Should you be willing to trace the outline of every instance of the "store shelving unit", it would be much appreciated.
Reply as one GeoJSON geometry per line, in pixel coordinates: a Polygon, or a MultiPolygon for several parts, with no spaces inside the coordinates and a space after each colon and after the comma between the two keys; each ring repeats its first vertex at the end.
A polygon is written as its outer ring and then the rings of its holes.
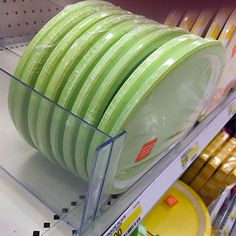
{"type": "Polygon", "coordinates": [[[230,210],[229,211],[225,219],[224,218],[225,222],[225,223],[221,230],[220,229],[220,234],[218,235],[223,236],[228,235],[232,236],[236,234],[233,233],[233,228],[236,222],[236,205],[234,201],[234,204],[230,210]]]}
{"type": "MultiPolygon", "coordinates": [[[[102,235],[107,236],[114,235],[120,228],[123,235],[129,235],[135,227],[144,217],[175,181],[180,177],[196,158],[197,156],[224,126],[236,112],[236,92],[234,90],[216,110],[200,123],[196,125],[188,135],[173,149],[144,175],[138,182],[122,195],[111,197],[107,204],[96,214],[96,219],[83,234],[88,236],[94,235],[102,235]]],[[[76,235],[76,221],[73,228],[70,224],[81,211],[79,207],[76,207],[63,216],[59,221],[52,223],[48,230],[40,226],[45,221],[50,221],[50,217],[52,217],[54,213],[51,209],[45,208],[44,204],[34,197],[23,188],[18,191],[27,192],[27,197],[32,200],[21,202],[24,207],[32,206],[36,206],[37,210],[43,208],[43,214],[35,220],[38,222],[30,231],[31,232],[38,229],[42,235],[50,236],[55,235],[71,235],[71,231],[76,235]],[[68,224],[65,222],[71,222],[68,224]]],[[[12,37],[6,39],[2,39],[0,46],[0,57],[5,59],[1,60],[0,67],[13,74],[18,61],[28,41],[33,36],[28,33],[32,30],[25,27],[26,37],[20,36],[20,38],[12,37]]],[[[223,230],[232,229],[234,222],[231,215],[226,223],[223,230]]],[[[61,8],[59,7],[48,13],[48,9],[46,9],[45,19],[48,19],[51,15],[55,13],[61,8]]],[[[1,169],[0,174],[6,177],[6,172],[1,169]]],[[[22,220],[21,224],[26,224],[27,220],[22,220]]],[[[34,212],[29,210],[30,213],[33,217],[34,212]]],[[[15,188],[16,183],[14,183],[11,188],[15,188]]],[[[235,205],[232,211],[235,215],[235,205]]],[[[23,213],[18,214],[24,217],[23,213]]],[[[11,27],[10,31],[15,31],[11,27]]],[[[40,18],[40,15],[34,17],[40,18]]],[[[25,13],[24,17],[28,16],[25,13]]],[[[41,26],[37,25],[38,29],[41,26]]],[[[224,201],[221,198],[221,203],[224,201]]]]}
{"type": "Polygon", "coordinates": [[[209,210],[212,222],[215,220],[222,206],[229,195],[230,193],[230,191],[232,187],[231,185],[230,187],[226,188],[221,194],[218,198],[219,199],[216,199],[214,203],[210,205],[209,210]]]}
{"type": "Polygon", "coordinates": [[[231,233],[230,231],[230,236],[232,236],[236,235],[236,221],[233,226],[231,233]]]}
{"type": "Polygon", "coordinates": [[[197,156],[224,126],[231,117],[235,114],[236,102],[236,92],[230,93],[230,95],[220,107],[219,107],[202,122],[196,126],[188,136],[173,150],[155,166],[142,178],[143,179],[121,196],[96,222],[86,235],[92,235],[96,232],[103,233],[105,236],[112,235],[111,232],[116,232],[120,227],[129,230],[137,221],[141,221],[146,214],[150,211],[155,204],[175,181],[180,177],[191,164],[197,156]],[[114,216],[111,220],[112,212],[120,216],[114,220],[114,216]]]}
{"type": "Polygon", "coordinates": [[[213,222],[214,227],[216,231],[215,234],[218,236],[222,236],[235,235],[233,234],[234,228],[234,226],[236,222],[236,198],[235,194],[232,194],[228,196],[225,202],[222,206],[216,218],[213,222]]]}

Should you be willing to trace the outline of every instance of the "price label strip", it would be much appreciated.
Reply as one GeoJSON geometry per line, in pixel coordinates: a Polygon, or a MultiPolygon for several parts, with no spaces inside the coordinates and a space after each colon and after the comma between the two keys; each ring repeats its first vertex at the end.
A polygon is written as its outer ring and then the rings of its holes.
{"type": "Polygon", "coordinates": [[[196,156],[199,150],[200,149],[199,144],[195,144],[194,147],[187,151],[187,154],[183,155],[181,159],[181,163],[184,170],[187,169],[189,162],[191,162],[196,156]]]}
{"type": "Polygon", "coordinates": [[[230,116],[234,114],[235,114],[236,110],[236,103],[234,103],[230,105],[229,108],[229,114],[230,116]]]}
{"type": "Polygon", "coordinates": [[[138,224],[141,220],[142,208],[140,204],[139,204],[126,219],[124,216],[123,220],[124,219],[120,226],[112,233],[114,234],[108,233],[108,235],[117,236],[126,236],[130,234],[138,225],[138,224]]]}

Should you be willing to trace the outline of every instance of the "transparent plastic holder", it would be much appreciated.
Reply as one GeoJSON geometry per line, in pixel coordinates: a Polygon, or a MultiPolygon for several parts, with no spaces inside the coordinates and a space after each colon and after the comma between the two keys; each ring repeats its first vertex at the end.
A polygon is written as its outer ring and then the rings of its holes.
{"type": "MultiPolygon", "coordinates": [[[[110,197],[109,192],[114,176],[118,161],[123,149],[126,134],[124,131],[116,137],[112,138],[84,121],[42,95],[30,87],[20,81],[4,70],[0,68],[0,107],[1,111],[0,122],[0,132],[1,136],[0,149],[0,165],[3,170],[11,176],[26,189],[62,219],[70,224],[71,226],[79,231],[80,236],[99,215],[100,210],[110,197]],[[51,161],[38,151],[34,149],[23,140],[18,133],[11,119],[8,108],[8,93],[10,83],[14,84],[18,91],[24,91],[25,98],[32,96],[40,101],[50,113],[57,110],[57,114],[62,113],[63,117],[68,117],[73,124],[79,126],[83,125],[89,132],[98,134],[104,142],[94,150],[94,159],[93,170],[88,183],[60,166],[55,160],[51,161]]],[[[71,124],[65,118],[62,129],[71,124]]],[[[48,125],[46,121],[44,125],[48,125]]]]}

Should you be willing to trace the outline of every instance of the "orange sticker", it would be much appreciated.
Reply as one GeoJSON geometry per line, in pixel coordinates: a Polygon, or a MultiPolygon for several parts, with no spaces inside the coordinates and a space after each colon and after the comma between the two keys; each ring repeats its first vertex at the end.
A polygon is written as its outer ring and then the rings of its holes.
{"type": "Polygon", "coordinates": [[[156,138],[152,140],[142,146],[141,150],[138,155],[135,161],[135,163],[137,163],[143,160],[149,156],[154,146],[158,140],[158,138],[156,138]]]}
{"type": "Polygon", "coordinates": [[[172,195],[168,195],[164,200],[165,203],[170,207],[172,207],[178,203],[178,200],[172,195]]]}

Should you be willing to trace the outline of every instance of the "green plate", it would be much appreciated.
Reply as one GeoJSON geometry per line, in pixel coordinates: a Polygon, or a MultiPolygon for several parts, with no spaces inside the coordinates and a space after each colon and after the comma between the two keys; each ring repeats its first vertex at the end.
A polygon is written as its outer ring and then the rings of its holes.
{"type": "MultiPolygon", "coordinates": [[[[93,14],[96,9],[94,8],[87,13],[91,16],[83,20],[69,32],[57,46],[53,52],[50,56],[43,68],[36,82],[35,89],[49,98],[56,102],[58,101],[58,95],[62,89],[63,83],[67,78],[67,76],[71,73],[78,62],[80,57],[84,56],[83,55],[84,50],[89,42],[83,43],[84,36],[90,32],[88,28],[97,26],[101,22],[108,19],[109,16],[118,14],[119,20],[125,18],[121,15],[123,11],[116,9],[108,9],[104,8],[96,8],[99,9],[98,13],[93,14]],[[82,47],[83,44],[84,49],[82,47]]],[[[28,124],[30,133],[33,140],[35,144],[39,147],[38,143],[36,130],[38,114],[39,114],[39,105],[42,100],[37,94],[32,94],[30,98],[29,105],[28,124]]],[[[98,36],[101,33],[100,28],[94,33],[94,37],[98,36]]],[[[53,156],[49,153],[43,153],[48,156],[53,156]]]]}
{"type": "MultiPolygon", "coordinates": [[[[73,71],[77,65],[91,47],[112,28],[120,22],[124,21],[127,16],[128,15],[124,16],[124,11],[115,9],[110,11],[110,16],[105,18],[98,22],[94,25],[79,38],[78,38],[74,44],[66,54],[63,59],[58,66],[51,79],[45,92],[45,96],[57,102],[60,96],[62,91],[65,86],[70,74],[74,72],[73,71]]],[[[47,156],[51,156],[52,152],[50,142],[50,126],[53,112],[54,108],[46,101],[41,101],[41,102],[38,108],[36,127],[36,138],[39,149],[47,156]]]]}
{"type": "MultiPolygon", "coordinates": [[[[109,72],[122,57],[132,46],[134,44],[136,44],[136,50],[141,45],[143,46],[142,42],[142,38],[152,32],[157,31],[157,29],[160,29],[160,26],[155,24],[148,25],[141,25],[136,27],[136,28],[125,35],[111,47],[97,64],[88,76],[85,82],[79,92],[72,109],[72,113],[73,113],[81,118],[83,118],[87,110],[89,103],[92,99],[95,93],[97,88],[109,72]]],[[[63,144],[63,149],[64,157],[68,161],[70,165],[75,166],[75,159],[78,164],[79,168],[78,173],[84,178],[86,178],[86,170],[84,167],[86,166],[85,162],[86,156],[81,156],[81,153],[75,153],[75,148],[77,135],[79,127],[76,124],[66,127],[64,135],[63,144]]],[[[132,65],[127,69],[126,73],[130,73],[135,65],[143,59],[148,51],[150,54],[150,48],[146,48],[146,54],[140,54],[136,53],[136,61],[132,62],[132,65]]],[[[120,77],[121,81],[125,79],[124,77],[120,77]]],[[[139,52],[143,49],[141,46],[139,52]]],[[[69,123],[72,123],[69,118],[69,123]]],[[[145,38],[147,42],[148,40],[145,38]]],[[[82,142],[82,140],[78,140],[82,142]]]]}
{"type": "MultiPolygon", "coordinates": [[[[123,85],[108,107],[98,127],[100,129],[112,136],[115,136],[123,130],[127,130],[127,141],[119,163],[112,191],[113,193],[122,192],[136,181],[154,164],[161,158],[160,154],[166,149],[181,138],[179,134],[183,134],[194,124],[207,100],[213,92],[222,70],[222,65],[224,65],[224,50],[219,42],[205,40],[193,35],[185,35],[172,40],[156,51],[143,62],[123,85]]],[[[89,158],[93,157],[94,153],[94,148],[102,141],[97,139],[95,134],[91,144],[89,158]]],[[[93,159],[88,160],[88,172],[91,173],[92,163],[93,159]]]]}
{"type": "MultiPolygon", "coordinates": [[[[159,47],[170,40],[187,32],[183,30],[177,29],[167,28],[169,29],[164,29],[153,32],[142,38],[142,40],[134,41],[132,42],[132,46],[127,50],[122,52],[120,49],[122,56],[112,68],[109,68],[109,73],[103,76],[100,76],[95,79],[88,85],[88,89],[82,90],[88,94],[94,94],[91,101],[90,99],[83,100],[79,103],[80,100],[79,95],[74,105],[75,109],[79,108],[81,104],[87,107],[86,113],[83,120],[85,120],[94,126],[97,127],[107,107],[117,91],[128,77],[135,69],[148,55],[154,51],[159,47]]],[[[75,153],[79,153],[80,156],[87,157],[91,139],[93,134],[92,130],[88,129],[87,130],[85,126],[81,126],[79,132],[77,139],[78,142],[76,146],[75,153]]],[[[80,162],[76,158],[76,167],[80,173],[80,162]]]]}
{"type": "MultiPolygon", "coordinates": [[[[149,22],[148,20],[142,17],[136,17],[133,15],[127,15],[122,17],[125,21],[115,26],[110,30],[99,40],[91,47],[78,64],[71,75],[66,83],[58,101],[61,106],[69,110],[71,110],[72,107],[79,91],[90,72],[100,59],[113,44],[118,40],[126,33],[137,27],[137,25],[141,23],[143,24],[149,22]]],[[[60,164],[65,165],[62,148],[63,142],[63,137],[66,121],[69,115],[59,109],[55,109],[53,115],[50,128],[50,135],[52,150],[54,155],[60,164]]],[[[75,165],[68,164],[69,168],[75,171],[75,165]]],[[[76,122],[79,123],[79,121],[76,122]]]]}
{"type": "MultiPolygon", "coordinates": [[[[89,1],[69,6],[60,13],[47,24],[43,28],[35,37],[31,42],[27,48],[18,65],[15,73],[15,77],[26,83],[28,86],[34,87],[35,83],[40,72],[47,59],[55,47],[60,41],[68,31],[81,21],[84,17],[84,11],[88,8],[106,5],[111,5],[105,2],[93,1],[89,1]]],[[[9,95],[9,107],[10,113],[16,127],[20,134],[24,137],[27,142],[33,146],[35,146],[30,136],[28,128],[27,116],[28,100],[31,93],[29,89],[22,86],[15,82],[12,82],[10,86],[9,95]]]]}

